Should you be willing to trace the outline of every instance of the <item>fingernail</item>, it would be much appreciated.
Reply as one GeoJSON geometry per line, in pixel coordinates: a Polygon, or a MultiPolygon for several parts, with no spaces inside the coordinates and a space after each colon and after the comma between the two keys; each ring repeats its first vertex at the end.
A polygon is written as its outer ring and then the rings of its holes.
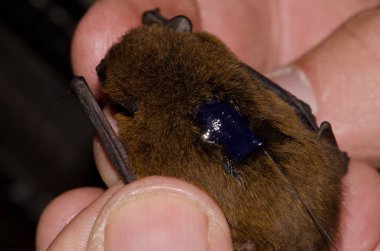
{"type": "Polygon", "coordinates": [[[102,179],[107,186],[107,187],[111,187],[119,182],[121,179],[118,173],[111,162],[106,153],[103,147],[100,142],[98,137],[97,136],[94,140],[93,145],[94,158],[95,160],[96,166],[102,179]]]}
{"type": "Polygon", "coordinates": [[[118,133],[118,124],[115,118],[115,112],[112,108],[112,107],[108,105],[104,107],[103,112],[105,115],[113,130],[117,133],[118,133]]]}
{"type": "Polygon", "coordinates": [[[197,204],[186,197],[171,193],[155,191],[153,192],[141,193],[132,197],[122,204],[110,215],[105,231],[105,244],[106,250],[127,250],[131,251],[138,250],[153,250],[157,251],[164,250],[208,250],[208,218],[206,214],[197,204]]]}
{"type": "Polygon", "coordinates": [[[299,99],[309,104],[314,114],[316,113],[318,108],[316,99],[311,85],[305,73],[299,68],[292,65],[274,71],[265,75],[279,85],[294,95],[299,99]]]}
{"type": "MultiPolygon", "coordinates": [[[[115,168],[114,168],[112,163],[108,157],[106,152],[100,142],[100,140],[97,136],[94,140],[93,147],[95,162],[101,177],[105,184],[109,187],[113,186],[121,180],[119,175],[115,168]]],[[[110,106],[105,106],[103,111],[113,130],[117,133],[118,131],[118,125],[116,120],[114,116],[115,114],[110,106]]]]}

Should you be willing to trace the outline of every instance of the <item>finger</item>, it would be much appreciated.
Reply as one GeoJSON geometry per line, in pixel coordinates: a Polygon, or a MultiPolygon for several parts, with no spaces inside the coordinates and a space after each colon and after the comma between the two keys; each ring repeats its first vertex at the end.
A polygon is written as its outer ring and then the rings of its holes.
{"type": "Polygon", "coordinates": [[[44,211],[40,218],[37,229],[36,240],[36,250],[46,250],[56,237],[69,222],[82,210],[94,201],[98,197],[103,193],[103,190],[98,188],[82,188],[69,191],[61,195],[51,202],[48,206],[44,211]]]}
{"type": "MultiPolygon", "coordinates": [[[[268,70],[294,59],[318,43],[348,18],[362,10],[375,6],[380,1],[374,0],[352,0],[349,5],[343,1],[335,1],[301,2],[297,0],[281,1],[259,1],[255,0],[239,2],[239,4],[232,0],[226,1],[214,1],[210,0],[194,1],[177,1],[167,0],[160,2],[159,6],[163,13],[169,17],[180,14],[188,15],[194,23],[196,28],[202,25],[202,29],[206,30],[220,37],[243,61],[259,70],[268,70]]],[[[158,7],[154,1],[103,0],[95,2],[80,23],[76,30],[72,45],[72,60],[74,72],[85,76],[98,97],[99,91],[95,86],[97,80],[95,72],[95,68],[112,44],[132,27],[140,26],[141,15],[144,11],[158,7]]]]}
{"type": "Polygon", "coordinates": [[[380,8],[364,12],[348,21],[326,40],[313,50],[294,63],[294,68],[281,69],[282,73],[277,75],[273,79],[287,88],[287,84],[291,82],[296,94],[299,89],[309,90],[300,98],[306,101],[315,100],[315,111],[319,122],[326,120],[332,124],[338,142],[342,149],[348,151],[351,158],[364,160],[373,165],[380,165],[380,141],[376,139],[380,138],[380,116],[376,116],[380,108],[380,86],[379,82],[380,73],[378,69],[380,54],[380,33],[376,32],[380,24],[380,8]]]}
{"type": "MultiPolygon", "coordinates": [[[[111,46],[113,44],[130,29],[141,25],[141,16],[144,11],[157,8],[157,4],[154,0],[142,1],[106,0],[101,0],[95,2],[80,22],[76,30],[72,43],[71,57],[74,72],[85,77],[95,95],[99,98],[100,92],[97,78],[95,68],[111,46]]],[[[198,19],[196,6],[193,1],[182,0],[176,1],[164,0],[160,2],[160,9],[164,15],[173,16],[179,13],[189,16],[193,21],[195,27],[199,26],[197,21],[198,19]]]]}
{"type": "MultiPolygon", "coordinates": [[[[93,225],[99,212],[103,206],[112,195],[122,188],[121,184],[113,187],[109,189],[103,193],[99,197],[86,207],[81,210],[75,217],[70,220],[54,239],[52,243],[49,246],[48,250],[84,250],[87,245],[88,239],[93,225]]],[[[67,198],[67,200],[61,201],[58,200],[58,207],[63,208],[71,208],[71,202],[76,200],[76,196],[72,196],[67,198]]],[[[51,213],[56,216],[57,211],[51,213]]],[[[48,232],[48,228],[44,230],[48,232]]],[[[48,224],[44,226],[49,227],[48,224]]]]}
{"type": "Polygon", "coordinates": [[[105,193],[96,201],[74,218],[65,228],[51,245],[51,250],[72,250],[75,246],[75,250],[188,250],[232,250],[232,244],[227,223],[221,211],[216,205],[206,194],[190,184],[172,178],[158,177],[148,177],[137,181],[125,186],[115,186],[105,193]]]}
{"type": "Polygon", "coordinates": [[[233,0],[222,1],[204,0],[199,0],[198,5],[203,28],[218,36],[246,63],[261,71],[267,71],[294,60],[319,43],[345,21],[357,13],[364,10],[378,5],[380,1],[376,0],[366,0],[332,1],[328,0],[316,1],[282,0],[268,1],[254,0],[237,2],[233,0]]]}
{"type": "Polygon", "coordinates": [[[373,168],[365,164],[357,162],[352,162],[348,173],[344,179],[343,207],[341,217],[341,226],[340,230],[341,236],[340,246],[341,250],[361,250],[365,251],[370,250],[380,250],[380,209],[380,174],[373,168]]]}

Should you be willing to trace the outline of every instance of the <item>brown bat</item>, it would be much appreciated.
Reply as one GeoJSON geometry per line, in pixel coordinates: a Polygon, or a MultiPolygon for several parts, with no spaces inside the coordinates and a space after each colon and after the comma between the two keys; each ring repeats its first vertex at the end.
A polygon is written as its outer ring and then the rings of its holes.
{"type": "MultiPolygon", "coordinates": [[[[186,16],[177,16],[167,21],[157,10],[144,13],[143,20],[144,26],[130,31],[113,46],[98,66],[97,71],[103,90],[117,109],[116,117],[119,127],[120,143],[99,110],[90,112],[91,117],[101,118],[97,124],[99,134],[103,134],[107,151],[126,183],[150,175],[172,176],[189,182],[203,189],[218,203],[228,220],[235,250],[328,250],[336,247],[341,191],[341,178],[346,173],[348,157],[339,150],[329,123],[324,121],[319,128],[309,106],[244,64],[215,36],[203,32],[193,33],[191,21],[186,16]]],[[[74,78],[72,85],[84,103],[91,101],[88,110],[97,105],[92,99],[83,78],[74,78]]]]}

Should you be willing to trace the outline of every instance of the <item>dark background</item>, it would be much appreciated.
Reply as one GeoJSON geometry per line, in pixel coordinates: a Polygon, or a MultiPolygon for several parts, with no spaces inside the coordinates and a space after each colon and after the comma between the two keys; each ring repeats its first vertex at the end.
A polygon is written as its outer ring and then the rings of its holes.
{"type": "Polygon", "coordinates": [[[1,109],[0,128],[0,250],[34,250],[36,223],[44,207],[56,196],[69,189],[81,186],[102,186],[93,162],[92,145],[93,128],[74,95],[64,97],[69,89],[69,83],[72,76],[69,57],[71,38],[77,23],[91,3],[91,0],[15,0],[11,1],[0,1],[0,105],[1,109]]]}

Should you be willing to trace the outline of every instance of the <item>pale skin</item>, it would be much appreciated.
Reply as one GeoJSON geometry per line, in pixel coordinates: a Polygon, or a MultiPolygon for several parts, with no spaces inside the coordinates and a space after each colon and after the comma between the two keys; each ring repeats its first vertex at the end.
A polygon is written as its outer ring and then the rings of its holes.
{"type": "MultiPolygon", "coordinates": [[[[380,53],[380,10],[375,8],[380,1],[370,0],[313,1],[289,0],[214,1],[210,0],[189,1],[183,0],[142,1],[124,0],[99,0],[92,6],[82,20],[76,31],[72,48],[72,60],[74,73],[85,76],[96,96],[100,98],[101,94],[95,68],[110,46],[129,29],[139,25],[142,12],[159,6],[163,14],[169,17],[179,14],[185,14],[191,18],[196,30],[206,30],[220,37],[243,61],[262,72],[270,72],[277,68],[288,69],[272,74],[273,79],[311,104],[319,122],[326,120],[331,122],[340,147],[349,153],[351,160],[348,173],[344,178],[344,194],[340,228],[341,238],[338,242],[339,250],[380,250],[380,173],[374,168],[380,166],[380,53]],[[285,74],[296,71],[301,74],[285,74]]],[[[121,183],[105,157],[99,143],[95,143],[95,154],[99,170],[104,181],[109,187],[108,191],[97,188],[82,188],[67,192],[52,202],[42,215],[37,232],[37,250],[72,250],[94,249],[98,247],[116,250],[232,250],[227,223],[217,206],[206,194],[189,184],[171,178],[150,177],[126,186],[121,183]]]]}

